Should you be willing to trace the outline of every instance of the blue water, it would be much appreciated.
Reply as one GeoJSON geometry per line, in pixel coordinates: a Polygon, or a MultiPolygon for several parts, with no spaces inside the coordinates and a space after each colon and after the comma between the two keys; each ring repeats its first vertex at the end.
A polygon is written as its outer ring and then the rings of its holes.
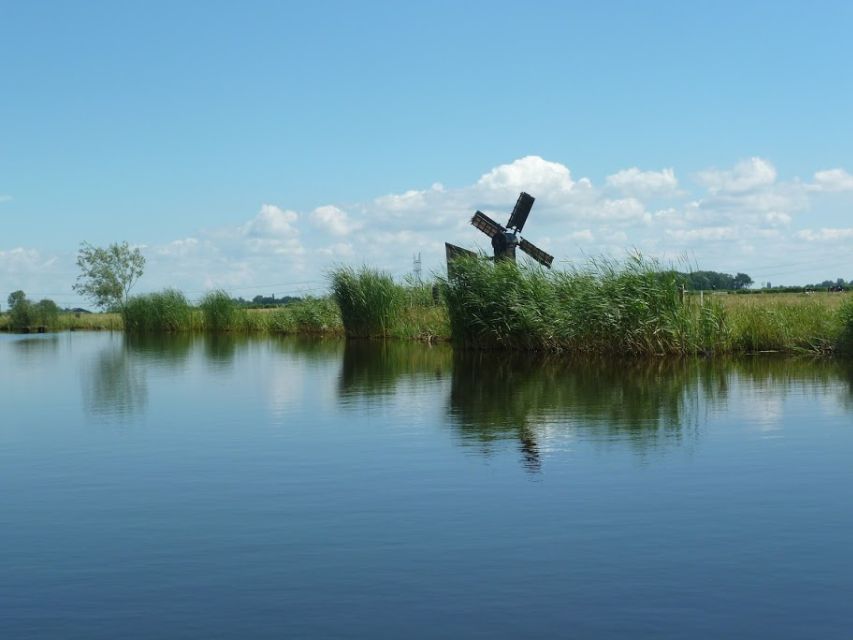
{"type": "Polygon", "coordinates": [[[825,360],[752,358],[732,361],[624,362],[545,360],[539,357],[455,356],[446,347],[214,337],[127,340],[119,334],[73,333],[35,337],[0,335],[0,638],[852,638],[853,633],[853,366],[825,360]]]}

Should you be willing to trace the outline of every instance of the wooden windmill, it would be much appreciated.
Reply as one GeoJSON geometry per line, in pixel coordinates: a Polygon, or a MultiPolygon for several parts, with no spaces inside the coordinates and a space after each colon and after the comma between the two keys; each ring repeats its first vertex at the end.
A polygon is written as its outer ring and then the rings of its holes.
{"type": "MultiPolygon", "coordinates": [[[[505,227],[478,210],[471,219],[471,224],[491,238],[495,260],[516,260],[516,248],[520,249],[542,265],[550,268],[553,261],[553,257],[519,235],[524,227],[536,198],[522,191],[505,227]]],[[[476,253],[449,243],[445,243],[446,247],[446,255],[449,266],[455,258],[465,256],[475,257],[476,253]]]]}

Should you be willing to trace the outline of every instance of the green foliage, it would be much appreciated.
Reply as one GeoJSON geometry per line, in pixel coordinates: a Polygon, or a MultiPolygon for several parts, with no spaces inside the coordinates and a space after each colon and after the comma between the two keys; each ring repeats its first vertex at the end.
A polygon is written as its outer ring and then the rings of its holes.
{"type": "Polygon", "coordinates": [[[138,248],[131,250],[127,242],[111,245],[106,248],[95,247],[84,241],[78,252],[77,262],[80,272],[73,288],[79,294],[89,299],[98,307],[104,309],[118,309],[127,304],[130,290],[143,272],[145,260],[138,248]]]}
{"type": "Polygon", "coordinates": [[[26,295],[24,291],[20,290],[17,290],[9,294],[7,301],[10,309],[14,307],[19,303],[26,300],[26,295]]]}
{"type": "Polygon", "coordinates": [[[179,291],[172,289],[167,289],[161,292],[131,297],[124,306],[122,313],[125,329],[129,333],[175,332],[180,331],[190,331],[193,327],[193,314],[185,296],[179,291]]]}
{"type": "Polygon", "coordinates": [[[32,330],[47,331],[56,330],[59,326],[59,308],[53,300],[45,299],[35,303],[27,299],[24,291],[18,290],[9,295],[7,299],[10,306],[8,327],[14,331],[28,331],[32,330]]]}
{"type": "Polygon", "coordinates": [[[394,282],[390,275],[367,267],[356,270],[349,267],[342,267],[331,272],[331,284],[333,296],[339,307],[346,334],[351,337],[386,337],[390,335],[392,326],[405,301],[405,292],[403,287],[394,282]]]}
{"type": "Polygon", "coordinates": [[[794,302],[776,302],[771,304],[758,300],[751,299],[733,308],[730,314],[733,339],[733,350],[740,352],[769,351],[831,351],[840,331],[838,314],[831,308],[816,301],[794,302]]]}
{"type": "Polygon", "coordinates": [[[848,296],[839,309],[839,321],[841,325],[840,336],[837,345],[838,350],[847,355],[853,355],[853,297],[848,296]]]}
{"type": "Polygon", "coordinates": [[[21,290],[9,296],[10,309],[9,314],[10,319],[9,326],[14,331],[22,331],[27,330],[34,325],[33,305],[25,296],[21,290]],[[16,296],[13,301],[12,296],[19,293],[22,295],[16,296]]]}
{"type": "Polygon", "coordinates": [[[38,327],[42,327],[48,330],[55,330],[59,324],[59,315],[60,311],[58,306],[54,301],[47,299],[43,299],[32,306],[32,315],[34,322],[38,327]]]}
{"type": "Polygon", "coordinates": [[[626,354],[693,353],[708,350],[727,336],[725,312],[718,306],[705,307],[680,301],[678,273],[661,270],[657,264],[636,255],[624,263],[602,260],[592,260],[587,267],[566,272],[549,271],[537,266],[518,266],[511,262],[492,263],[481,260],[459,260],[453,277],[446,283],[445,292],[453,340],[461,346],[479,348],[552,350],[626,354]]]}
{"type": "Polygon", "coordinates": [[[235,330],[238,326],[240,314],[236,304],[228,294],[221,290],[216,290],[208,293],[202,300],[200,305],[203,315],[204,326],[205,330],[218,332],[235,330]]]}

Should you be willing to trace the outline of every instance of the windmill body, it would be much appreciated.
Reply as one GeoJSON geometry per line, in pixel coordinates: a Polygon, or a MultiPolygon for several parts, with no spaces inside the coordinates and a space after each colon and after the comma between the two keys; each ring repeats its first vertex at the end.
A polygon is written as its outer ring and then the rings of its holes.
{"type": "MultiPolygon", "coordinates": [[[[505,227],[478,210],[471,219],[471,224],[491,239],[495,260],[516,260],[516,249],[520,249],[542,265],[550,268],[554,257],[540,249],[530,242],[520,236],[521,231],[525,224],[536,198],[522,191],[505,227]]],[[[473,256],[477,254],[446,242],[446,251],[448,266],[455,259],[461,256],[473,256]]]]}

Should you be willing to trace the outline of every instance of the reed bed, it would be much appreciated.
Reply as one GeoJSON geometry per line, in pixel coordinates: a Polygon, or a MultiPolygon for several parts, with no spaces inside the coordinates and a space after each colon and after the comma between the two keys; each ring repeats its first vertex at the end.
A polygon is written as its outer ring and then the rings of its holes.
{"type": "MultiPolygon", "coordinates": [[[[626,261],[592,260],[585,266],[566,271],[550,271],[534,266],[476,260],[457,261],[452,278],[435,283],[395,282],[390,275],[368,268],[339,268],[330,274],[332,296],[307,299],[273,309],[245,309],[237,306],[225,291],[210,292],[194,308],[179,291],[171,290],[131,298],[122,314],[59,314],[49,323],[52,330],[122,329],[132,334],[189,332],[329,336],[415,339],[429,342],[451,340],[460,348],[632,355],[752,353],[766,351],[853,354],[853,294],[689,295],[682,299],[676,274],[636,255],[626,261]]],[[[11,313],[0,315],[0,330],[14,330],[11,313]]]]}
{"type": "Polygon", "coordinates": [[[330,275],[333,298],[339,306],[346,336],[358,338],[387,337],[391,335],[391,327],[404,305],[405,295],[403,288],[388,274],[365,266],[357,270],[349,267],[335,269],[330,275]]]}
{"type": "Polygon", "coordinates": [[[480,260],[459,261],[444,288],[454,343],[463,348],[558,351],[610,354],[644,355],[754,352],[758,351],[829,352],[841,345],[845,322],[840,309],[847,309],[833,298],[832,305],[821,299],[769,299],[737,297],[737,302],[724,302],[725,295],[681,298],[676,274],[636,255],[624,262],[593,260],[584,267],[558,273],[531,266],[508,263],[493,264],[480,260]]]}
{"type": "Polygon", "coordinates": [[[122,314],[125,330],[129,333],[170,333],[194,329],[194,316],[192,308],[183,293],[174,289],[165,289],[164,291],[131,297],[123,309],[122,314]]]}
{"type": "Polygon", "coordinates": [[[635,257],[624,263],[596,259],[585,267],[563,272],[551,271],[528,265],[517,266],[509,262],[494,264],[479,260],[459,261],[444,288],[454,343],[466,348],[559,351],[565,350],[592,353],[635,354],[692,353],[708,351],[729,341],[728,330],[722,309],[716,304],[701,305],[681,302],[675,274],[661,269],[654,263],[635,257]]]}

